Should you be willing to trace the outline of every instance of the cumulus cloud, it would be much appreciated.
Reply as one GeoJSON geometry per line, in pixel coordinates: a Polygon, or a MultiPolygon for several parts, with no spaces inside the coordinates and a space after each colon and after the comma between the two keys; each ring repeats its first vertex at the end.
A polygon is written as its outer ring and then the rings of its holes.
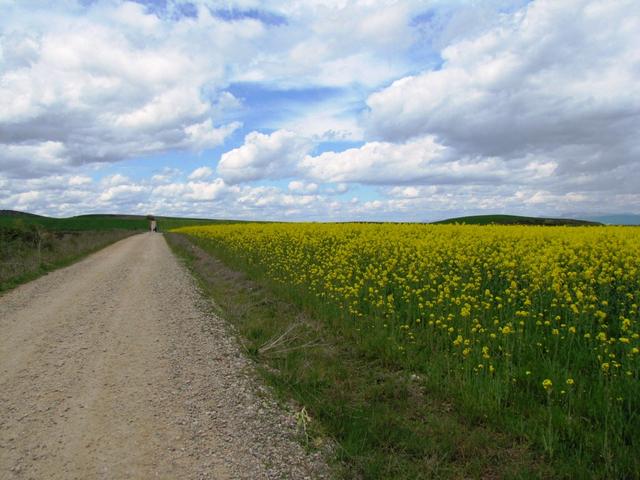
{"type": "Polygon", "coordinates": [[[223,51],[200,48],[196,45],[217,45],[235,41],[238,49],[261,30],[238,32],[210,15],[181,21],[162,21],[139,4],[126,2],[119,5],[103,2],[90,6],[83,16],[66,11],[63,2],[47,13],[30,9],[27,16],[18,7],[8,8],[0,24],[0,153],[4,171],[15,176],[35,176],[82,164],[118,161],[142,155],[174,149],[206,149],[220,145],[241,123],[221,121],[221,116],[232,103],[224,89],[225,81],[223,51]],[[219,43],[222,34],[229,38],[219,43]],[[189,21],[193,30],[185,28],[189,21]]]}
{"type": "Polygon", "coordinates": [[[508,173],[498,158],[455,158],[448,149],[437,143],[433,137],[428,136],[401,144],[386,142],[369,142],[358,148],[354,148],[339,152],[326,152],[316,156],[307,155],[301,163],[301,168],[309,177],[325,182],[352,182],[374,184],[395,184],[424,182],[435,183],[462,183],[466,182],[483,183],[501,181],[508,173]]]}
{"type": "MultiPolygon", "coordinates": [[[[279,1],[270,3],[283,17],[288,19],[286,26],[272,30],[270,37],[264,40],[268,48],[245,69],[236,72],[235,81],[266,82],[289,87],[298,87],[311,84],[338,87],[349,86],[356,83],[370,87],[384,85],[410,68],[404,56],[397,54],[410,49],[416,38],[417,31],[411,27],[411,18],[425,8],[423,1],[411,0],[400,2],[384,0],[379,2],[323,1],[279,1]]],[[[262,2],[255,2],[255,6],[259,8],[262,2]]]]}
{"type": "Polygon", "coordinates": [[[102,0],[78,2],[71,0],[36,9],[33,2],[4,2],[0,28],[0,206],[62,215],[98,211],[162,212],[204,216],[307,219],[393,219],[420,220],[482,210],[560,214],[564,211],[638,210],[640,91],[636,85],[640,67],[640,8],[635,0],[489,0],[479,3],[411,0],[353,1],[284,1],[232,0],[223,6],[207,1],[138,2],[102,0]],[[179,157],[203,150],[206,165],[191,171],[179,170],[195,161],[179,157]],[[126,161],[130,175],[101,175],[108,163],[126,161]],[[348,191],[361,200],[345,201],[341,195],[348,191]],[[239,92],[261,92],[245,99],[239,92]],[[244,90],[236,82],[254,82],[244,90]],[[143,155],[151,159],[133,165],[143,155]]]}
{"type": "Polygon", "coordinates": [[[7,173],[17,171],[22,171],[28,176],[36,176],[37,173],[54,173],[64,167],[66,163],[67,153],[67,149],[64,143],[57,141],[41,141],[37,142],[29,142],[14,144],[6,144],[0,143],[0,158],[3,172],[7,173]]]}
{"type": "Polygon", "coordinates": [[[203,166],[196,169],[190,174],[188,178],[191,180],[200,180],[208,178],[212,176],[214,172],[210,167],[203,166]]]}
{"type": "MultiPolygon", "coordinates": [[[[348,199],[332,196],[331,188],[316,188],[305,181],[295,180],[291,186],[284,189],[275,186],[229,185],[220,178],[201,180],[187,180],[187,174],[175,175],[170,183],[156,184],[152,181],[136,180],[120,175],[113,175],[94,182],[88,175],[55,175],[16,182],[0,175],[0,186],[4,194],[0,197],[0,209],[7,208],[57,216],[68,216],[86,213],[102,213],[125,212],[135,214],[145,214],[195,216],[210,218],[317,220],[386,220],[427,221],[459,214],[474,214],[489,210],[493,212],[533,214],[543,211],[549,215],[560,216],[570,211],[606,212],[611,211],[637,211],[640,207],[640,193],[620,192],[613,195],[606,191],[593,191],[588,194],[578,191],[558,192],[543,186],[514,186],[510,184],[460,185],[445,184],[433,185],[379,186],[377,199],[358,200],[358,196],[348,199]]],[[[373,192],[357,188],[365,197],[371,198],[373,192]]]]}
{"type": "Polygon", "coordinates": [[[380,138],[357,148],[306,156],[298,169],[314,181],[399,186],[381,190],[385,197],[360,204],[362,211],[395,211],[400,215],[415,207],[438,209],[447,204],[456,208],[536,209],[540,212],[599,209],[596,199],[609,198],[618,209],[637,204],[635,180],[640,173],[640,141],[634,133],[640,123],[640,90],[634,86],[640,62],[640,9],[631,1],[614,2],[579,0],[564,2],[539,0],[516,12],[502,15],[487,32],[467,36],[442,50],[443,67],[400,79],[367,98],[366,136],[380,138]]]}
{"type": "Polygon", "coordinates": [[[98,202],[118,206],[122,204],[128,204],[135,203],[144,199],[145,195],[148,191],[148,187],[140,185],[117,185],[109,187],[100,194],[97,198],[98,202]]]}
{"type": "Polygon", "coordinates": [[[311,149],[312,145],[309,140],[293,132],[286,130],[279,130],[269,134],[265,134],[255,131],[248,134],[245,138],[243,145],[222,155],[217,167],[217,173],[229,183],[235,183],[263,179],[269,179],[286,178],[294,173],[300,159],[311,149]]]}
{"type": "Polygon", "coordinates": [[[152,199],[161,199],[170,200],[179,197],[185,200],[196,202],[218,200],[231,191],[222,179],[217,178],[211,181],[190,181],[186,183],[173,183],[166,185],[159,186],[153,189],[152,194],[152,199]]]}
{"type": "Polygon", "coordinates": [[[174,179],[183,173],[178,169],[169,167],[163,167],[159,172],[155,173],[151,176],[151,180],[150,180],[152,184],[159,184],[170,183],[174,179]]]}
{"type": "Polygon", "coordinates": [[[186,136],[184,143],[185,147],[190,147],[202,150],[202,149],[211,148],[222,144],[224,140],[242,125],[240,122],[233,122],[218,128],[213,127],[211,119],[208,119],[201,123],[190,125],[184,129],[186,136]]]}
{"type": "Polygon", "coordinates": [[[92,178],[88,176],[84,175],[74,175],[70,177],[68,181],[68,185],[73,186],[86,185],[92,183],[92,178]]]}
{"type": "MultiPolygon", "coordinates": [[[[420,7],[420,2],[388,3],[372,5],[337,2],[274,2],[268,11],[258,2],[230,2],[221,10],[202,2],[95,2],[59,2],[45,9],[12,3],[3,8],[0,31],[0,148],[37,149],[26,161],[15,160],[21,152],[1,153],[4,171],[18,178],[44,175],[85,164],[111,162],[178,149],[201,150],[219,146],[242,124],[237,121],[225,121],[225,114],[238,108],[240,102],[224,89],[232,82],[251,80],[285,89],[312,86],[382,85],[409,68],[397,49],[410,49],[415,33],[408,20],[420,7]],[[59,148],[55,155],[44,151],[53,144],[59,148]]],[[[325,112],[322,128],[307,119],[301,135],[352,139],[362,134],[352,118],[336,118],[335,112],[325,112]]]]}
{"type": "Polygon", "coordinates": [[[444,62],[442,68],[403,78],[367,98],[369,133],[389,141],[401,141],[426,135],[433,135],[441,145],[454,149],[459,155],[477,155],[510,159],[534,153],[558,162],[558,173],[569,170],[602,170],[630,161],[636,156],[640,142],[634,133],[640,121],[640,89],[636,87],[640,57],[640,8],[636,1],[574,0],[563,1],[537,0],[515,14],[503,17],[500,25],[480,35],[450,45],[441,52],[444,62]],[[572,160],[587,153],[577,164],[572,160]]]}
{"type": "Polygon", "coordinates": [[[311,194],[317,192],[319,188],[318,184],[311,182],[308,183],[303,181],[295,180],[288,183],[288,190],[293,193],[303,194],[306,193],[311,194]]]}

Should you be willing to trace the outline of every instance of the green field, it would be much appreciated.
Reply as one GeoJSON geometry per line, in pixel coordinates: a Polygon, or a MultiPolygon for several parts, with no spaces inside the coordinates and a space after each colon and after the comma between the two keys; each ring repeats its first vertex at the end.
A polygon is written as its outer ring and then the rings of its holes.
{"type": "MultiPolygon", "coordinates": [[[[66,218],[57,218],[42,216],[21,212],[2,210],[0,214],[0,226],[10,227],[16,225],[16,222],[28,225],[38,225],[47,230],[54,231],[113,230],[133,230],[140,231],[149,229],[149,222],[145,216],[137,215],[99,214],[83,215],[66,218]]],[[[202,219],[156,216],[159,229],[164,230],[186,226],[204,225],[214,223],[234,223],[233,221],[225,220],[202,219]]]]}

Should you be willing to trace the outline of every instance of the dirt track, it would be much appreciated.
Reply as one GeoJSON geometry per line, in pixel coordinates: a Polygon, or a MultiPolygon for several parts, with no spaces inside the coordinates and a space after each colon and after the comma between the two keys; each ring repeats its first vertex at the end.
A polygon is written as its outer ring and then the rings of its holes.
{"type": "Polygon", "coordinates": [[[0,297],[0,479],[25,478],[45,479],[126,478],[217,478],[322,478],[326,469],[318,458],[307,456],[295,441],[292,417],[277,408],[266,390],[256,384],[250,366],[227,333],[224,322],[209,313],[194,286],[192,279],[171,253],[161,235],[148,233],[125,239],[72,266],[50,274],[0,297]]]}

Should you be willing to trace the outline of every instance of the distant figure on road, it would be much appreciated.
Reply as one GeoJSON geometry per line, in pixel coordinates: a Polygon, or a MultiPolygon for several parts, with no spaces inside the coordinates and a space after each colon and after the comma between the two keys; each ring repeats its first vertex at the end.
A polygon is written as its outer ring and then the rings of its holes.
{"type": "Polygon", "coordinates": [[[155,217],[152,215],[147,215],[147,219],[149,220],[150,231],[155,232],[157,232],[157,225],[155,217]]]}

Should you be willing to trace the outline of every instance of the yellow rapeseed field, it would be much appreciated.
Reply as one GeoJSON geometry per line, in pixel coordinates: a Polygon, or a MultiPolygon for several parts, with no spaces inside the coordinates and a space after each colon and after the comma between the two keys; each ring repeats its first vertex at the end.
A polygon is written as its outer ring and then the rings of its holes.
{"type": "Polygon", "coordinates": [[[529,432],[551,456],[561,449],[580,448],[606,460],[615,458],[620,449],[637,452],[640,403],[639,375],[640,371],[640,229],[621,227],[547,227],[380,224],[239,224],[190,227],[179,229],[229,260],[288,290],[349,334],[345,338],[375,350],[380,358],[414,371],[431,373],[460,392],[460,401],[485,412],[509,412],[530,417],[529,432]]]}

